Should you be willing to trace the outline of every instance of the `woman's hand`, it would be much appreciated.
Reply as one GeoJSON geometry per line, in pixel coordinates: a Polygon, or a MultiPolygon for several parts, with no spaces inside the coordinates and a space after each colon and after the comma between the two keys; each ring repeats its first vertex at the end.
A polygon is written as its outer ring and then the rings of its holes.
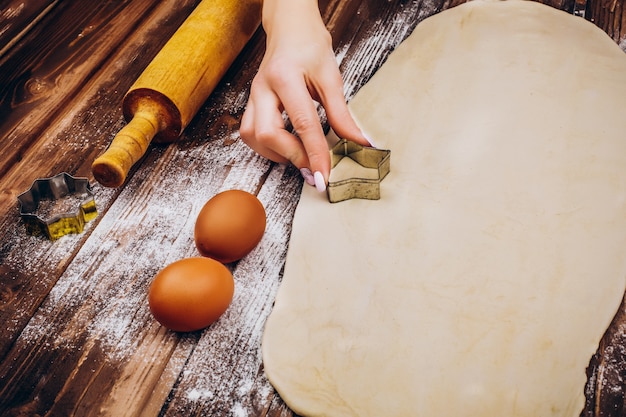
{"type": "Polygon", "coordinates": [[[290,162],[300,169],[307,183],[314,185],[321,191],[325,189],[330,171],[330,158],[327,144],[317,112],[317,101],[325,108],[329,123],[338,135],[364,145],[369,143],[350,115],[343,92],[343,83],[332,47],[332,39],[323,22],[315,0],[265,0],[263,7],[263,25],[267,35],[266,52],[257,74],[252,82],[249,101],[241,122],[240,133],[245,143],[260,154],[276,162],[290,162]],[[283,110],[287,113],[296,134],[286,131],[283,110]]]}

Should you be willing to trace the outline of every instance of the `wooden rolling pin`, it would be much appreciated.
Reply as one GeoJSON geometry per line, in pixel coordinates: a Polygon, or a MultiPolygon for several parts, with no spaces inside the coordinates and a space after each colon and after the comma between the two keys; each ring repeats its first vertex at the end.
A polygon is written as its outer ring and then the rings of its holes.
{"type": "Polygon", "coordinates": [[[214,89],[234,60],[259,26],[261,19],[262,0],[202,0],[127,92],[122,103],[124,117],[128,124],[118,132],[107,150],[92,163],[92,171],[97,181],[108,187],[116,187],[123,184],[130,169],[145,153],[151,141],[165,143],[175,141],[214,89]]]}

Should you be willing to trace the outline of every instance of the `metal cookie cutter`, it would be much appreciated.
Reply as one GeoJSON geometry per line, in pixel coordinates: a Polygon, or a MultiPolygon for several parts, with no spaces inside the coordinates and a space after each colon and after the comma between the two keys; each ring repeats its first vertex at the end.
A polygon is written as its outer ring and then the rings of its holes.
{"type": "Polygon", "coordinates": [[[331,171],[331,177],[327,189],[328,198],[331,203],[339,202],[354,198],[375,200],[380,199],[380,183],[387,175],[390,171],[390,150],[387,150],[365,147],[353,142],[341,138],[338,143],[331,148],[331,170],[335,168],[341,160],[347,157],[362,167],[371,169],[372,173],[369,176],[357,174],[357,176],[333,179],[333,174],[331,171]]]}
{"type": "Polygon", "coordinates": [[[28,233],[35,235],[44,235],[53,240],[70,233],[82,233],[85,223],[97,217],[97,211],[91,186],[86,178],[76,178],[66,173],[61,173],[49,178],[42,178],[35,180],[29,190],[17,196],[20,206],[20,215],[24,222],[28,233]]]}

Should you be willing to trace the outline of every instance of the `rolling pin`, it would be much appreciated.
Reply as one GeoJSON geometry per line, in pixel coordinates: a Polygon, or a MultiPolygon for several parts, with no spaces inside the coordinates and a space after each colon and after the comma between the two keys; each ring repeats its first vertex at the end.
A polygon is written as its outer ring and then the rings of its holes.
{"type": "Polygon", "coordinates": [[[107,187],[116,187],[123,184],[130,169],[145,153],[152,140],[157,143],[168,143],[176,140],[214,89],[227,70],[260,25],[262,0],[202,0],[150,63],[124,96],[122,103],[124,118],[128,123],[115,136],[107,150],[92,162],[92,171],[97,181],[107,187]]]}

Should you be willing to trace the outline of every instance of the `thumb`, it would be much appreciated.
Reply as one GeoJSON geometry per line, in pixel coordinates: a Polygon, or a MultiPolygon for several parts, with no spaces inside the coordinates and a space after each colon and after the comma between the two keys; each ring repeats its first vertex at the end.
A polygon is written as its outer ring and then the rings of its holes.
{"type": "Polygon", "coordinates": [[[342,95],[340,94],[329,98],[324,104],[328,120],[331,127],[339,137],[350,140],[364,146],[373,146],[359,127],[353,117],[342,95]]]}

